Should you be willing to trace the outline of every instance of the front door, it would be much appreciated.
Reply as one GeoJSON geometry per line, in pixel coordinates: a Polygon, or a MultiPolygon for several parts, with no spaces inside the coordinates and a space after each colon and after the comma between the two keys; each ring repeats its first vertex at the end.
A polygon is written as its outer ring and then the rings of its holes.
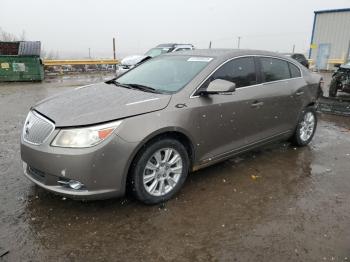
{"type": "Polygon", "coordinates": [[[245,57],[232,60],[226,63],[213,74],[202,86],[199,91],[203,88],[205,89],[210,82],[216,79],[222,79],[236,83],[236,91],[231,94],[221,94],[205,96],[198,96],[193,102],[196,108],[200,131],[200,138],[197,147],[199,160],[202,162],[210,161],[214,158],[222,156],[234,150],[239,149],[256,141],[259,136],[258,126],[256,120],[262,118],[259,102],[252,98],[253,89],[255,90],[261,86],[257,82],[255,59],[252,57],[245,57]]]}

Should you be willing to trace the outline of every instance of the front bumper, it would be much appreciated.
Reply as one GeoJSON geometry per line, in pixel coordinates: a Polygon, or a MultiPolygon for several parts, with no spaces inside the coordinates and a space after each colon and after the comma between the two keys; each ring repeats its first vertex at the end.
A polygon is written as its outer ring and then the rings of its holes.
{"type": "MultiPolygon", "coordinates": [[[[21,156],[23,161],[24,173],[26,177],[39,186],[50,191],[70,198],[85,199],[103,199],[121,196],[125,193],[126,178],[128,170],[136,144],[127,142],[116,135],[112,135],[111,137],[94,147],[78,149],[53,147],[49,144],[52,138],[48,139],[48,142],[38,146],[32,145],[27,143],[21,139],[21,156]],[[68,181],[73,180],[81,182],[84,186],[82,189],[76,190],[70,188],[66,185],[62,185],[59,181],[68,181]]],[[[56,135],[58,131],[55,131],[52,137],[56,135]]]]}

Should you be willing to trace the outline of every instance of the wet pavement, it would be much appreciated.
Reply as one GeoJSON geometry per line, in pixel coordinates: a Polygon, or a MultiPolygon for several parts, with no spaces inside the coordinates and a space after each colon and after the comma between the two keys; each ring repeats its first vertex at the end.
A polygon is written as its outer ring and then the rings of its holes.
{"type": "Polygon", "coordinates": [[[42,83],[0,84],[0,257],[0,261],[208,261],[350,261],[350,118],[328,115],[320,115],[319,124],[313,141],[308,147],[295,148],[284,142],[252,152],[191,174],[177,198],[159,206],[144,206],[130,197],[92,202],[75,201],[56,196],[35,186],[23,176],[19,150],[19,138],[23,121],[31,105],[42,98],[73,87],[102,80],[107,77],[94,76],[84,78],[61,78],[42,83]]]}

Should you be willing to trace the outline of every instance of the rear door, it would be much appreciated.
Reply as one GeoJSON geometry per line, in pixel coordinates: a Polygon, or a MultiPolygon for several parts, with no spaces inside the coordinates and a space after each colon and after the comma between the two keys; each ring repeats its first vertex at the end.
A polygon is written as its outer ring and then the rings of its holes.
{"type": "Polygon", "coordinates": [[[272,57],[260,57],[259,61],[262,85],[261,91],[259,99],[263,104],[261,108],[264,121],[259,122],[259,126],[262,138],[272,137],[292,130],[295,126],[295,122],[300,111],[299,98],[303,93],[304,81],[301,77],[301,74],[299,68],[285,60],[272,57]],[[293,70],[293,76],[291,75],[293,70]]]}

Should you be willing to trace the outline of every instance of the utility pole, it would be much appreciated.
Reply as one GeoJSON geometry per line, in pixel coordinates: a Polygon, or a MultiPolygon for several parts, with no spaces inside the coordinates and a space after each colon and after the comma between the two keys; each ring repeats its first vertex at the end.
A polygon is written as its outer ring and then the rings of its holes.
{"type": "Polygon", "coordinates": [[[90,48],[88,48],[89,52],[89,59],[91,59],[91,52],[90,48]]]}
{"type": "Polygon", "coordinates": [[[238,36],[238,43],[237,46],[239,50],[240,48],[240,44],[241,36],[238,36]]]}
{"type": "Polygon", "coordinates": [[[209,44],[209,49],[211,49],[212,44],[211,40],[209,44]]]}
{"type": "MultiPolygon", "coordinates": [[[[113,59],[116,60],[116,52],[115,43],[115,39],[113,36],[113,59]]],[[[113,65],[113,68],[116,69],[116,65],[113,65]]]]}
{"type": "Polygon", "coordinates": [[[295,44],[293,44],[292,54],[293,53],[295,52],[295,44]]]}
{"type": "Polygon", "coordinates": [[[116,60],[116,52],[115,43],[115,39],[113,36],[113,59],[116,60]]]}

